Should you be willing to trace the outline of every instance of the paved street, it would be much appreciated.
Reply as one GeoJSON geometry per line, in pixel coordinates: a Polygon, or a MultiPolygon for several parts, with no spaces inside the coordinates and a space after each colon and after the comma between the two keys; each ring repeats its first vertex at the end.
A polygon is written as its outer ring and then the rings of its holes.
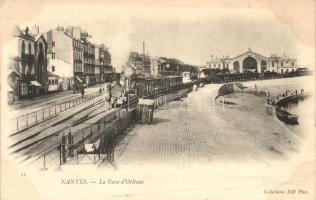
{"type": "Polygon", "coordinates": [[[130,132],[117,148],[115,157],[115,161],[118,167],[129,164],[136,165],[140,165],[148,163],[153,164],[167,164],[186,165],[196,163],[200,164],[215,161],[236,161],[240,162],[250,160],[260,162],[265,162],[269,159],[285,159],[289,153],[297,152],[299,140],[296,136],[289,132],[272,117],[267,115],[264,104],[265,99],[249,94],[237,94],[225,97],[225,101],[231,101],[236,105],[226,105],[223,111],[222,105],[218,102],[212,103],[211,90],[216,89],[214,85],[206,85],[205,87],[193,92],[182,102],[172,102],[173,106],[164,107],[159,111],[154,113],[154,123],[150,125],[138,125],[130,132]]]}

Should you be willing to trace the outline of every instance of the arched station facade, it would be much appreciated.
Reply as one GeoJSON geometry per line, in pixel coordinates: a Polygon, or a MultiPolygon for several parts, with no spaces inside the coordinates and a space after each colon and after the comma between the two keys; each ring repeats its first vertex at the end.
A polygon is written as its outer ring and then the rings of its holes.
{"type": "Polygon", "coordinates": [[[293,71],[297,70],[296,59],[287,58],[283,57],[277,57],[275,56],[267,57],[254,52],[249,48],[248,51],[233,58],[226,57],[218,59],[218,58],[213,59],[209,62],[207,62],[207,67],[217,69],[228,69],[229,73],[242,73],[253,72],[257,73],[268,72],[273,72],[284,73],[293,71]]]}

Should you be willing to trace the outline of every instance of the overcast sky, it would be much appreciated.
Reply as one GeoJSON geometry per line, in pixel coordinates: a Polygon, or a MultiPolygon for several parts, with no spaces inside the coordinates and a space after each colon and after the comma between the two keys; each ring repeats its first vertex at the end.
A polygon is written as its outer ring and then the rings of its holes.
{"type": "Polygon", "coordinates": [[[66,26],[69,25],[80,26],[88,30],[91,35],[94,42],[103,43],[110,47],[114,66],[119,69],[126,61],[129,51],[142,51],[142,41],[146,41],[146,50],[150,55],[157,56],[173,57],[178,58],[189,64],[204,64],[209,60],[211,55],[220,57],[228,55],[233,57],[246,51],[250,47],[254,51],[265,56],[269,56],[274,53],[280,55],[287,53],[293,57],[297,57],[300,64],[311,64],[312,60],[307,60],[308,55],[312,53],[312,49],[306,48],[297,42],[289,26],[281,23],[268,10],[238,9],[179,8],[119,7],[76,7],[72,6],[54,7],[44,7],[36,17],[19,25],[23,28],[27,25],[31,26],[36,23],[40,26],[40,31],[46,31],[51,28],[55,28],[58,24],[66,26]]]}

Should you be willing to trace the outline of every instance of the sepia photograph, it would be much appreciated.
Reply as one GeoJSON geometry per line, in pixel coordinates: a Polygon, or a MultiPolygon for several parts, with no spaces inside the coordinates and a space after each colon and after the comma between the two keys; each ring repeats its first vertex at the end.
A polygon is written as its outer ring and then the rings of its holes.
{"type": "Polygon", "coordinates": [[[312,200],[316,198],[315,183],[315,110],[315,0],[295,1],[246,0],[202,1],[77,1],[18,1],[0,1],[1,19],[0,45],[1,49],[1,200],[96,199],[174,199],[207,200],[215,199],[252,200],[289,200],[293,199],[312,200]]]}

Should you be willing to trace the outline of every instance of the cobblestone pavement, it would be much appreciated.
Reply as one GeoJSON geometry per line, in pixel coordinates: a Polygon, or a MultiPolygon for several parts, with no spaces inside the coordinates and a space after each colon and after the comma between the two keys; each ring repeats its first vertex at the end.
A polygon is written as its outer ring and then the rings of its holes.
{"type": "Polygon", "coordinates": [[[264,98],[248,94],[238,94],[226,97],[225,101],[231,101],[233,103],[224,107],[218,102],[213,102],[212,90],[219,86],[207,85],[205,87],[190,93],[189,96],[182,101],[174,102],[154,113],[154,123],[147,125],[137,125],[132,129],[121,143],[116,149],[115,156],[115,161],[118,166],[126,165],[130,164],[134,165],[151,164],[165,164],[188,165],[197,163],[202,164],[214,161],[233,160],[239,162],[250,160],[261,163],[265,163],[269,159],[286,159],[291,154],[298,151],[297,146],[299,139],[274,120],[276,119],[267,115],[264,104],[264,98]]]}

